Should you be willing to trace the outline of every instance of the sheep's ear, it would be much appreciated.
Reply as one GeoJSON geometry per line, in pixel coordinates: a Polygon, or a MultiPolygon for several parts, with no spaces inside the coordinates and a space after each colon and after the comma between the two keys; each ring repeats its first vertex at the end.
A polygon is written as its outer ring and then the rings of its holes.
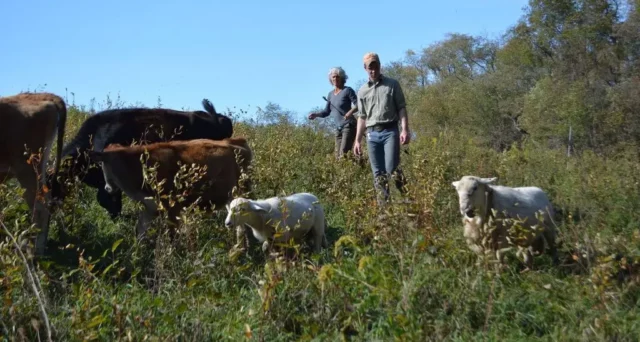
{"type": "Polygon", "coordinates": [[[267,209],[254,202],[248,202],[249,208],[253,211],[264,211],[264,212],[268,211],[267,209]]]}
{"type": "Polygon", "coordinates": [[[227,211],[231,211],[230,204],[226,203],[228,204],[225,204],[226,209],[227,211]]]}
{"type": "Polygon", "coordinates": [[[460,182],[461,181],[455,181],[451,183],[454,188],[457,188],[460,182]]]}
{"type": "Polygon", "coordinates": [[[492,184],[496,182],[497,181],[497,177],[494,177],[490,178],[480,178],[480,181],[485,184],[492,184]]]}

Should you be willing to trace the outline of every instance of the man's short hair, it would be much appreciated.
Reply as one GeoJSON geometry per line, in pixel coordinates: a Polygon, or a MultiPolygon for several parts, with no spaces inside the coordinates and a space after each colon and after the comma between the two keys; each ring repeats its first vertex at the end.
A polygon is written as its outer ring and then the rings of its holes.
{"type": "Polygon", "coordinates": [[[363,60],[365,67],[369,66],[372,62],[376,61],[380,64],[380,60],[378,54],[374,52],[369,52],[364,55],[363,60]]]}

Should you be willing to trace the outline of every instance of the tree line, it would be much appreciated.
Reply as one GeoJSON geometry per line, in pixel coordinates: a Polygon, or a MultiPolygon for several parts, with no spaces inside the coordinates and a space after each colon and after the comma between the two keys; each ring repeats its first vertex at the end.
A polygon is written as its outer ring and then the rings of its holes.
{"type": "Polygon", "coordinates": [[[383,72],[401,82],[411,109],[412,127],[421,134],[436,136],[442,132],[454,133],[498,150],[505,150],[526,140],[547,148],[570,148],[574,151],[590,150],[599,154],[640,148],[640,0],[530,0],[521,18],[498,39],[454,33],[420,51],[407,50],[403,59],[387,63],[383,72]]]}

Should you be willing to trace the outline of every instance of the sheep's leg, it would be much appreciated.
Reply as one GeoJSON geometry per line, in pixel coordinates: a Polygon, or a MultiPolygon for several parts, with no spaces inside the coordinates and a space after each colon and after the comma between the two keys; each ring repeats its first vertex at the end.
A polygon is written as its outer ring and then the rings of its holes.
{"type": "Polygon", "coordinates": [[[320,230],[321,238],[321,246],[324,248],[328,248],[328,242],[326,236],[327,227],[328,227],[327,221],[325,216],[323,214],[322,227],[324,227],[320,230]]]}
{"type": "Polygon", "coordinates": [[[478,255],[483,255],[483,248],[470,239],[466,239],[467,244],[469,249],[478,255]]]}
{"type": "Polygon", "coordinates": [[[559,260],[557,251],[556,238],[556,233],[554,228],[552,227],[546,227],[546,228],[543,232],[544,239],[547,241],[548,247],[549,252],[548,253],[551,257],[555,266],[559,264],[559,260]]]}
{"type": "Polygon", "coordinates": [[[312,226],[313,238],[313,249],[314,253],[320,253],[323,244],[324,238],[324,234],[321,233],[319,229],[314,226],[313,228],[312,226]]]}
{"type": "Polygon", "coordinates": [[[317,215],[314,226],[310,229],[313,235],[313,249],[315,253],[320,253],[322,248],[327,246],[325,231],[326,227],[326,220],[324,215],[321,210],[317,208],[316,211],[317,215]]]}
{"type": "Polygon", "coordinates": [[[497,272],[500,272],[505,266],[504,261],[505,251],[502,251],[504,250],[498,248],[495,252],[496,259],[497,259],[495,264],[496,266],[495,268],[497,272]]]}
{"type": "Polygon", "coordinates": [[[236,245],[233,247],[242,250],[244,250],[248,248],[248,240],[246,237],[246,229],[244,225],[240,225],[236,226],[236,245]]]}
{"type": "Polygon", "coordinates": [[[533,269],[533,255],[531,252],[531,248],[520,248],[520,251],[519,251],[522,256],[525,265],[525,269],[520,273],[524,273],[528,271],[533,269]]]}
{"type": "Polygon", "coordinates": [[[474,239],[469,238],[465,238],[468,247],[477,257],[476,263],[475,263],[478,267],[482,265],[483,261],[485,255],[484,250],[480,245],[476,244],[474,239]]]}
{"type": "Polygon", "coordinates": [[[502,269],[503,265],[503,260],[504,254],[499,251],[496,251],[496,261],[494,261],[494,269],[496,273],[500,273],[502,269]]]}

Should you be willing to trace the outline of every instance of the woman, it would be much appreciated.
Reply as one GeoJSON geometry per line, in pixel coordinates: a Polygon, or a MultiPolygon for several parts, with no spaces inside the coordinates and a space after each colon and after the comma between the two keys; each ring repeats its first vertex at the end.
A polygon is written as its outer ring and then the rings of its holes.
{"type": "Polygon", "coordinates": [[[331,115],[336,129],[335,138],[335,153],[337,159],[341,158],[344,154],[351,150],[354,142],[356,130],[356,121],[353,114],[357,111],[357,94],[351,87],[345,86],[348,77],[345,72],[341,67],[335,67],[330,69],[328,75],[330,83],[334,86],[333,90],[328,93],[325,109],[322,111],[310,113],[308,117],[311,121],[318,117],[323,118],[327,117],[331,115]]]}

